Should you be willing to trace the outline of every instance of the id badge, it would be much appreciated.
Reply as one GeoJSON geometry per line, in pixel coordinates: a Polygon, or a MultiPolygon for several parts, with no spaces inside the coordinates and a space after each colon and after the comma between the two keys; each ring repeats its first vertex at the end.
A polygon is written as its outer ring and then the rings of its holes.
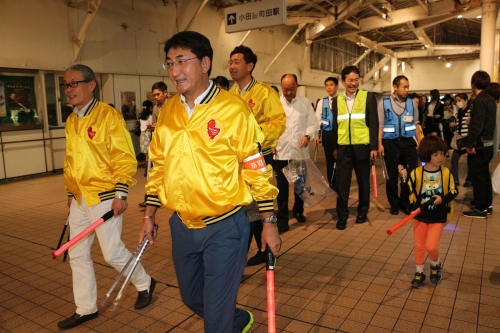
{"type": "Polygon", "coordinates": [[[413,116],[409,115],[405,115],[403,119],[405,123],[406,122],[413,122],[413,116]]]}

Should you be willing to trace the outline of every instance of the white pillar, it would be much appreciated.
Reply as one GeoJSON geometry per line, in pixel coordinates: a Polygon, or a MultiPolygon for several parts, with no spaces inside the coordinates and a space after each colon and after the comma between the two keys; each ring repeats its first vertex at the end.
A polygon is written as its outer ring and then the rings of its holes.
{"type": "Polygon", "coordinates": [[[494,59],[495,54],[495,31],[496,11],[496,0],[484,0],[482,6],[481,31],[480,63],[480,69],[486,71],[493,78],[494,59]]]}
{"type": "Polygon", "coordinates": [[[390,67],[391,73],[391,79],[390,77],[391,86],[392,88],[392,81],[398,74],[397,68],[398,58],[394,57],[392,58],[391,59],[391,69],[390,67]]]}

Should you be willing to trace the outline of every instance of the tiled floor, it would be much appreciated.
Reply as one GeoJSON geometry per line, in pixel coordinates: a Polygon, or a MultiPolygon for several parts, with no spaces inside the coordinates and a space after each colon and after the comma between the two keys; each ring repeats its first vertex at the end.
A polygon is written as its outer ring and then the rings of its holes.
{"type": "MultiPolygon", "coordinates": [[[[474,220],[460,215],[472,198],[472,189],[460,187],[453,218],[446,226],[441,244],[441,255],[444,262],[444,278],[437,288],[427,282],[423,288],[413,291],[409,285],[414,272],[412,231],[409,223],[389,237],[385,231],[404,217],[390,215],[382,175],[378,174],[378,199],[372,198],[368,224],[356,225],[351,216],[346,231],[335,230],[336,215],[333,196],[316,206],[306,209],[307,223],[299,224],[292,218],[290,231],[282,235],[283,244],[276,271],[277,332],[500,332],[500,232],[498,196],[494,197],[494,213],[485,220],[474,220]]],[[[36,179],[0,184],[0,332],[58,332],[57,322],[74,312],[70,267],[68,263],[50,256],[58,242],[67,214],[66,197],[61,174],[36,179]]],[[[142,261],[148,273],[159,281],[151,307],[137,311],[133,309],[136,293],[131,286],[115,311],[111,311],[109,302],[99,311],[101,315],[69,332],[203,332],[203,322],[184,306],[180,298],[171,258],[171,244],[167,220],[172,212],[162,209],[157,213],[161,221],[157,245],[147,250],[142,261]]],[[[265,267],[246,267],[238,299],[239,306],[254,312],[256,322],[250,332],[267,332],[266,315],[265,267]]],[[[136,249],[142,213],[135,205],[142,200],[145,179],[140,168],[137,177],[139,184],[131,189],[122,238],[131,251],[136,249]]],[[[104,262],[96,241],[93,249],[100,299],[111,285],[117,273],[104,262]]],[[[351,212],[355,214],[357,189],[354,181],[352,188],[351,212]]],[[[317,162],[324,172],[324,159],[317,162]]],[[[249,255],[256,251],[253,244],[249,255]]]]}

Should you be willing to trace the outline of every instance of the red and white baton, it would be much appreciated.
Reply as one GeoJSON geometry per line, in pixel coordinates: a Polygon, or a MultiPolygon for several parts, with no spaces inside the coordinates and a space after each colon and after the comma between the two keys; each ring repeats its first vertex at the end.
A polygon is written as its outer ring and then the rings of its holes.
{"type": "Polygon", "coordinates": [[[435,196],[428,201],[420,208],[418,208],[414,211],[404,218],[394,226],[388,230],[387,229],[387,234],[390,235],[395,231],[397,230],[413,218],[419,214],[422,210],[424,208],[428,206],[433,204],[436,199],[435,196]]]}
{"type": "Polygon", "coordinates": [[[276,307],[275,300],[274,272],[276,258],[268,247],[266,249],[266,267],[267,289],[267,301],[268,323],[268,333],[276,333],[276,320],[275,311],[276,307]]]}
{"type": "Polygon", "coordinates": [[[111,210],[106,213],[100,218],[70,240],[68,242],[52,253],[53,258],[56,258],[76,243],[95,229],[103,223],[114,216],[114,212],[115,211],[111,210]]]}
{"type": "Polygon", "coordinates": [[[377,198],[378,196],[377,182],[376,175],[376,170],[375,166],[374,159],[371,159],[372,176],[373,186],[373,194],[374,198],[377,198]]]}

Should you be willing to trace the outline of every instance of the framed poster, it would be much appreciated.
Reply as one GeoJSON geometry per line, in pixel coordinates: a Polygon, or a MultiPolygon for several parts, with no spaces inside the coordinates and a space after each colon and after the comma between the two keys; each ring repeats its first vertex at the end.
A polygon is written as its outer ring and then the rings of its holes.
{"type": "Polygon", "coordinates": [[[123,115],[125,120],[136,120],[137,118],[136,107],[136,92],[121,92],[121,111],[123,115]]]}

